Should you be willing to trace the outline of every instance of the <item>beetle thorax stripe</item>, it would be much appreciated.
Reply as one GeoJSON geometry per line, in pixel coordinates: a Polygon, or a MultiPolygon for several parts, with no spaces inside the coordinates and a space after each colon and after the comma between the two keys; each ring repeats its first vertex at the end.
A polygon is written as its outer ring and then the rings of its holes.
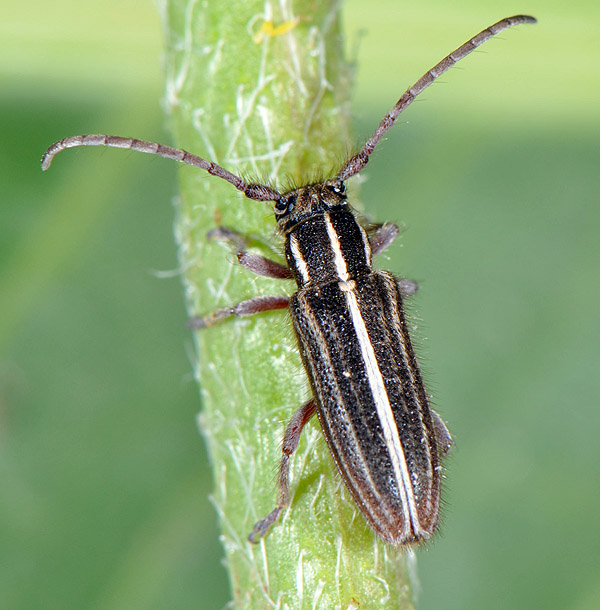
{"type": "Polygon", "coordinates": [[[329,215],[325,213],[324,218],[336,267],[340,288],[345,295],[349,311],[360,347],[365,369],[385,441],[390,457],[401,497],[404,510],[404,520],[406,524],[410,523],[416,535],[422,534],[414,493],[406,459],[385,385],[370,338],[357,301],[354,282],[350,282],[346,263],[344,259],[339,238],[331,222],[329,215]]]}
{"type": "Polygon", "coordinates": [[[296,268],[305,283],[310,282],[310,274],[306,263],[300,250],[299,244],[296,236],[292,234],[289,242],[291,251],[294,258],[296,268]]]}
{"type": "Polygon", "coordinates": [[[333,226],[329,214],[325,214],[324,219],[328,236],[329,237],[337,274],[341,281],[346,282],[350,279],[349,276],[347,266],[342,253],[341,246],[338,235],[333,226]]]}

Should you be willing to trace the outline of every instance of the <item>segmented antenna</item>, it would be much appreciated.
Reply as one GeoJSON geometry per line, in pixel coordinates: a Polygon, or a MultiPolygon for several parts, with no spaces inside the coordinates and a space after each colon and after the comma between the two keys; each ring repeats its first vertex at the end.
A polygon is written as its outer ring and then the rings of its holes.
{"type": "Polygon", "coordinates": [[[373,134],[366,142],[361,151],[349,159],[336,177],[344,181],[361,171],[368,162],[370,156],[386,132],[391,128],[398,117],[414,100],[420,94],[438,78],[458,62],[495,35],[513,26],[526,23],[536,23],[537,21],[534,17],[525,15],[519,15],[506,18],[485,29],[449,54],[421,77],[418,81],[405,91],[396,104],[382,120],[373,134]]]}
{"type": "Polygon", "coordinates": [[[268,186],[260,184],[248,183],[239,177],[213,162],[207,160],[181,149],[177,149],[160,144],[136,139],[109,135],[80,135],[65,138],[51,145],[43,156],[41,163],[42,170],[46,171],[50,166],[55,155],[65,149],[83,146],[100,146],[127,149],[155,155],[162,157],[179,161],[185,164],[204,169],[211,174],[227,181],[251,199],[261,201],[277,201],[281,198],[281,194],[268,186]]]}
{"type": "MultiPolygon", "coordinates": [[[[279,201],[283,195],[265,184],[249,183],[215,163],[208,161],[189,152],[156,143],[130,138],[107,135],[80,135],[65,138],[49,147],[42,159],[41,165],[44,171],[49,168],[55,155],[65,149],[82,146],[101,146],[128,149],[176,160],[188,165],[201,168],[213,175],[226,180],[250,199],[260,201],[279,201]]],[[[418,95],[455,64],[495,35],[513,26],[525,23],[536,23],[534,16],[518,15],[504,19],[485,29],[452,52],[426,73],[402,95],[396,104],[382,120],[373,134],[364,145],[361,151],[349,159],[335,178],[344,181],[361,171],[366,165],[376,146],[398,117],[413,101],[418,95]]]]}

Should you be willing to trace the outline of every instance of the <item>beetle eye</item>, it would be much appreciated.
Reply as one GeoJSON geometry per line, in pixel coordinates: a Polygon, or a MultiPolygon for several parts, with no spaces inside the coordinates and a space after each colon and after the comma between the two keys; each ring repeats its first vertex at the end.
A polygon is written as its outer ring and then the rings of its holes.
{"type": "Polygon", "coordinates": [[[346,190],[345,186],[343,182],[339,182],[341,183],[330,184],[326,185],[326,188],[330,191],[338,195],[342,195],[344,194],[346,190]]]}
{"type": "Polygon", "coordinates": [[[281,197],[275,204],[274,209],[276,214],[280,215],[284,214],[289,213],[293,210],[296,204],[297,200],[297,194],[291,194],[285,197],[281,197]]]}
{"type": "Polygon", "coordinates": [[[295,206],[297,200],[297,196],[295,195],[290,195],[287,200],[287,211],[288,213],[292,211],[295,206]]]}

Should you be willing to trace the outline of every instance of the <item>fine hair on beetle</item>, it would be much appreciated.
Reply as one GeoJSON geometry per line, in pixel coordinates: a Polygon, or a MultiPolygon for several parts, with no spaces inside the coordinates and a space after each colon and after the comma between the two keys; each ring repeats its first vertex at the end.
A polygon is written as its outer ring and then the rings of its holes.
{"type": "Polygon", "coordinates": [[[248,271],[268,278],[295,280],[298,290],[291,296],[257,296],[191,319],[190,326],[198,330],[235,318],[281,309],[288,309],[313,396],[292,415],[284,433],[278,479],[278,494],[274,509],[256,523],[248,539],[258,543],[290,503],[289,464],[305,424],[316,414],[333,460],[362,515],[374,532],[387,542],[403,547],[428,541],[439,525],[442,460],[453,444],[450,434],[441,417],[431,408],[405,313],[404,300],[417,292],[417,283],[373,268],[372,259],[383,252],[397,237],[400,229],[393,224],[367,226],[360,222],[348,203],[345,182],[363,170],[379,142],[413,100],[446,71],[493,36],[515,25],[537,22],[534,17],[519,15],[501,20],[488,27],[449,54],[406,90],[357,153],[349,156],[335,174],[308,184],[297,184],[289,177],[285,189],[250,181],[192,153],[153,142],[108,135],[81,135],[62,139],[49,147],[42,160],[42,169],[48,169],[55,155],[64,149],[82,146],[103,146],[140,151],[175,160],[196,167],[228,182],[253,201],[272,202],[278,229],[284,240],[285,265],[249,251],[245,236],[222,226],[208,233],[233,245],[239,264],[248,271]]]}

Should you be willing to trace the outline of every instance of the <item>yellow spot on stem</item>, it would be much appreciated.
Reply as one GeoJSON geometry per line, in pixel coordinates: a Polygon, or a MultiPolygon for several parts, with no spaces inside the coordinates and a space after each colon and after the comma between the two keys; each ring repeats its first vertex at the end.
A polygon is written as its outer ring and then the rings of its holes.
{"type": "Polygon", "coordinates": [[[264,21],[258,31],[253,35],[253,41],[258,44],[262,42],[267,37],[274,37],[282,35],[293,29],[299,22],[299,17],[291,21],[287,21],[278,26],[274,26],[273,21],[264,21]]]}

